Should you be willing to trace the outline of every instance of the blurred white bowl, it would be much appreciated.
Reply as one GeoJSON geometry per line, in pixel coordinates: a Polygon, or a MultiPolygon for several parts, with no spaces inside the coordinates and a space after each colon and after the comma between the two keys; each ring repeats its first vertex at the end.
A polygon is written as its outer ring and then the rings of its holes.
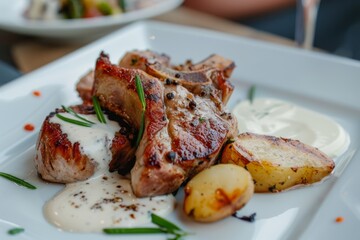
{"type": "Polygon", "coordinates": [[[159,15],[178,7],[184,0],[160,0],[148,7],[132,11],[117,15],[100,17],[89,19],[71,19],[41,20],[30,20],[25,17],[24,13],[30,2],[29,0],[0,0],[0,28],[12,32],[28,35],[62,39],[71,38],[89,37],[100,36],[114,30],[127,23],[159,15]]]}

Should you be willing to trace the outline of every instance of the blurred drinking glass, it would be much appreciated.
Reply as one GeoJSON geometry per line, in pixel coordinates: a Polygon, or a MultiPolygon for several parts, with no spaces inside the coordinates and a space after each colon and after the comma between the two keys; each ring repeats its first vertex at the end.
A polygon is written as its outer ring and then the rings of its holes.
{"type": "Polygon", "coordinates": [[[305,49],[311,49],[313,46],[314,37],[315,33],[316,21],[319,4],[321,0],[297,0],[297,4],[296,8],[297,10],[296,19],[295,40],[299,46],[305,49]]]}

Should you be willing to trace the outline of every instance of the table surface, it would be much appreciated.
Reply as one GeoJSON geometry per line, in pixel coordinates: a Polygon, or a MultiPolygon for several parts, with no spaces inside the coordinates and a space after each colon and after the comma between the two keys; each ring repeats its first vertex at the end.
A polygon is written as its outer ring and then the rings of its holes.
{"type": "MultiPolygon", "coordinates": [[[[36,69],[66,54],[71,52],[88,43],[89,42],[66,42],[46,41],[42,39],[17,35],[2,33],[2,42],[6,41],[11,55],[13,63],[22,73],[26,73],[36,69]]],[[[243,25],[220,18],[206,14],[184,7],[179,7],[179,8],[153,18],[152,19],[154,20],[185,25],[205,28],[243,36],[246,37],[296,47],[294,41],[253,29],[243,25]]]]}

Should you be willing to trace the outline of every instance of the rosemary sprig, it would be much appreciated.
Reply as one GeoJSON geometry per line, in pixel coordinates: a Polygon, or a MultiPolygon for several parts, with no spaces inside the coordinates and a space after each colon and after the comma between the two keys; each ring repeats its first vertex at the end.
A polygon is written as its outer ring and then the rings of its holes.
{"type": "Polygon", "coordinates": [[[142,110],[145,111],[146,107],[145,95],[144,92],[141,79],[140,78],[138,75],[136,75],[135,80],[137,92],[142,105],[142,110]]]}
{"type": "MultiPolygon", "coordinates": [[[[81,116],[72,109],[70,107],[66,107],[62,105],[63,110],[68,113],[72,115],[78,119],[69,118],[57,113],[56,116],[62,120],[70,123],[86,127],[91,127],[96,122],[93,122],[81,116]]],[[[102,111],[98,100],[96,96],[93,96],[92,99],[95,112],[99,121],[100,122],[105,124],[106,123],[106,119],[102,111]]]]}
{"type": "Polygon", "coordinates": [[[56,114],[57,117],[62,120],[66,122],[67,122],[78,125],[86,127],[91,127],[93,124],[90,123],[77,120],[76,119],[68,118],[60,114],[56,114]]]}
{"type": "Polygon", "coordinates": [[[142,106],[142,110],[140,126],[136,142],[136,146],[138,146],[140,142],[144,131],[145,125],[145,116],[146,104],[144,91],[140,77],[137,75],[136,74],[135,79],[136,89],[142,106]]]}
{"type": "Polygon", "coordinates": [[[178,240],[185,236],[189,234],[185,232],[179,228],[179,227],[165,219],[159,216],[152,213],[151,216],[151,220],[154,224],[158,225],[158,228],[107,228],[103,229],[103,232],[107,234],[141,234],[154,233],[152,234],[161,233],[170,234],[174,237],[170,239],[178,240]]]}
{"type": "Polygon", "coordinates": [[[15,183],[20,186],[26,187],[26,188],[34,190],[35,188],[36,190],[36,186],[33,185],[29,183],[24,180],[7,173],[1,172],[0,171],[0,176],[15,183]]]}
{"type": "Polygon", "coordinates": [[[93,96],[92,99],[93,104],[95,112],[96,112],[97,117],[100,122],[105,124],[106,122],[106,120],[102,111],[98,100],[96,96],[93,96]]]}
{"type": "Polygon", "coordinates": [[[95,124],[95,123],[83,117],[78,114],[72,109],[68,107],[65,107],[63,104],[62,106],[63,110],[67,111],[66,112],[71,114],[79,119],[91,124],[95,124]]]}
{"type": "Polygon", "coordinates": [[[255,95],[256,85],[252,85],[249,90],[247,96],[247,97],[250,102],[250,103],[254,103],[253,102],[255,95]]]}
{"type": "Polygon", "coordinates": [[[154,233],[155,234],[160,233],[164,233],[164,230],[163,230],[159,228],[107,228],[103,229],[103,232],[107,234],[150,234],[154,233]]]}
{"type": "Polygon", "coordinates": [[[181,231],[181,229],[176,225],[161,217],[157,215],[152,213],[151,216],[152,223],[153,223],[159,226],[160,227],[164,228],[168,230],[175,231],[181,231]]]}
{"type": "Polygon", "coordinates": [[[10,235],[15,235],[25,231],[25,229],[23,228],[13,228],[11,229],[10,229],[6,232],[10,235]]]}

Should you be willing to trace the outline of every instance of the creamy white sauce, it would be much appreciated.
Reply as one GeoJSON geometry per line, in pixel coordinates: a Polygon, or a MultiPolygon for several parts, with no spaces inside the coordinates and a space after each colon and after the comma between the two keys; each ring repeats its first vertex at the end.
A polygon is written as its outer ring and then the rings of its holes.
{"type": "MultiPolygon", "coordinates": [[[[65,231],[82,232],[100,232],[103,228],[116,227],[127,227],[139,225],[147,223],[151,221],[150,212],[164,216],[173,210],[175,203],[175,198],[171,195],[160,196],[149,198],[138,198],[133,194],[129,179],[126,179],[118,174],[108,172],[108,164],[111,159],[111,153],[110,148],[115,132],[119,130],[119,125],[115,122],[107,119],[107,124],[99,123],[95,115],[82,115],[87,119],[96,123],[91,127],[83,127],[65,122],[55,116],[50,119],[50,122],[60,124],[62,132],[68,135],[68,138],[72,143],[79,142],[81,146],[81,151],[97,163],[97,170],[93,177],[87,180],[69,184],[59,193],[44,206],[44,213],[49,222],[65,231]]],[[[74,118],[69,113],[62,113],[65,117],[74,118]]]]}
{"type": "Polygon", "coordinates": [[[149,212],[164,216],[172,211],[175,203],[173,195],[160,196],[149,198],[136,198],[133,193],[130,184],[130,180],[122,178],[117,174],[112,174],[108,173],[86,181],[69,184],[67,184],[64,190],[47,203],[44,210],[46,216],[53,224],[62,229],[67,231],[84,232],[100,232],[103,228],[116,227],[129,227],[149,223],[151,220],[149,212]]]}
{"type": "Polygon", "coordinates": [[[337,123],[328,117],[321,114],[287,102],[275,99],[263,98],[256,98],[252,103],[245,101],[241,102],[234,108],[233,113],[238,118],[238,127],[240,132],[250,132],[287,138],[295,139],[319,149],[330,157],[334,158],[342,154],[349,147],[350,141],[348,133],[337,123]]]}
{"type": "MultiPolygon", "coordinates": [[[[68,140],[72,143],[79,142],[81,152],[89,157],[93,161],[98,165],[98,169],[103,169],[107,167],[112,157],[110,149],[111,144],[116,132],[120,130],[120,127],[117,122],[109,120],[106,116],[106,124],[100,123],[95,115],[84,115],[78,114],[81,116],[95,123],[95,124],[90,127],[84,127],[74,124],[66,122],[55,116],[50,118],[50,122],[59,124],[61,129],[62,133],[67,134],[68,140]]],[[[76,119],[74,116],[68,113],[60,113],[65,117],[69,118],[76,119]]]]}

